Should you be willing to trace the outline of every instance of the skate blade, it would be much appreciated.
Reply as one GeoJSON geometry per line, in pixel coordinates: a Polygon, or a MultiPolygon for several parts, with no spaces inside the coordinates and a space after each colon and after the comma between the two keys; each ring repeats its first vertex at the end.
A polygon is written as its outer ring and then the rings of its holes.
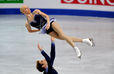
{"type": "Polygon", "coordinates": [[[81,56],[79,56],[78,57],[81,61],[81,56]]]}
{"type": "Polygon", "coordinates": [[[93,38],[89,38],[89,39],[92,43],[92,47],[95,47],[95,44],[93,38]]]}

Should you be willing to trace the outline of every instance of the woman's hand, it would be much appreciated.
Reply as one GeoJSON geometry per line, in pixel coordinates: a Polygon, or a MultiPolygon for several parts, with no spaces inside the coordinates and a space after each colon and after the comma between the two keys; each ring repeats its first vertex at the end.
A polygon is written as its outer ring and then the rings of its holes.
{"type": "Polygon", "coordinates": [[[38,44],[38,48],[41,52],[43,50],[40,46],[39,42],[38,44]]]}
{"type": "Polygon", "coordinates": [[[44,28],[47,30],[50,28],[50,24],[46,24],[48,25],[44,28]]]}

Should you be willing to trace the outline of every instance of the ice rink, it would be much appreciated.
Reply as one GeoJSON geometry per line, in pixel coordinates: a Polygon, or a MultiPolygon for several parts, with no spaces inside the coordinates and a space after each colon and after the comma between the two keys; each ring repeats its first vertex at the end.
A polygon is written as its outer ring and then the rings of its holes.
{"type": "MultiPolygon", "coordinates": [[[[76,44],[82,52],[83,53],[82,58],[81,60],[78,59],[75,52],[73,51],[72,47],[67,44],[66,41],[57,40],[55,41],[56,45],[56,57],[54,65],[55,69],[57,70],[59,74],[114,74],[114,18],[102,18],[94,17],[74,16],[58,16],[52,15],[49,17],[53,17],[57,19],[57,21],[61,26],[65,34],[70,35],[68,36],[73,36],[81,38],[89,38],[87,37],[93,38],[96,45],[95,47],[91,47],[83,43],[76,43],[76,44]]],[[[26,18],[24,15],[0,15],[0,74],[43,74],[39,72],[38,72],[36,68],[35,69],[36,61],[37,60],[39,60],[44,59],[37,48],[37,44],[40,43],[41,45],[48,54],[50,53],[50,36],[46,35],[38,34],[38,32],[34,33],[30,33],[26,30],[25,26],[26,18]]]]}

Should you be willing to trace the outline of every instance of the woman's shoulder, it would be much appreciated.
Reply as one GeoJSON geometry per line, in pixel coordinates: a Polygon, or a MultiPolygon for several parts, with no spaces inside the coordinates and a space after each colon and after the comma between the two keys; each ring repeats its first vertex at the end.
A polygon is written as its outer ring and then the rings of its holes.
{"type": "Polygon", "coordinates": [[[40,14],[41,11],[38,9],[36,9],[31,13],[36,14],[40,14]]]}

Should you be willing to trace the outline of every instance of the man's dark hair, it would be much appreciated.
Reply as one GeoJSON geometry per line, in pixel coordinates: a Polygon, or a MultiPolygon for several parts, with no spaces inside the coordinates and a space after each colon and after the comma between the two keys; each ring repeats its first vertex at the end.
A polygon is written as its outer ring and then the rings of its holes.
{"type": "Polygon", "coordinates": [[[42,72],[46,69],[41,67],[43,66],[42,65],[44,64],[40,64],[38,60],[36,63],[36,68],[41,72],[42,72]]]}

